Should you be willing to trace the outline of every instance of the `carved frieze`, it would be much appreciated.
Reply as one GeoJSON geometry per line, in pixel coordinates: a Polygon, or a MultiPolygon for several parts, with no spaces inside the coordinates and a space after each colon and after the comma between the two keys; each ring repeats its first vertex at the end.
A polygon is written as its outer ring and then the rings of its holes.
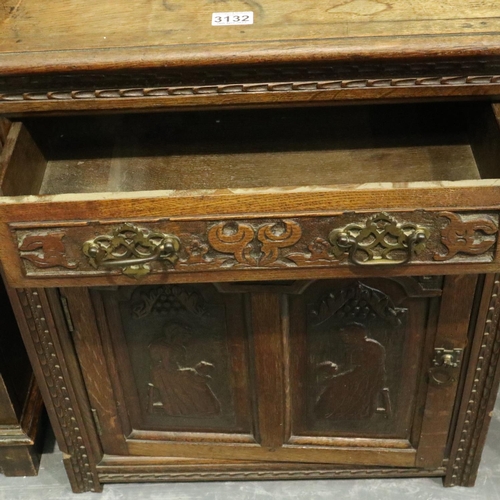
{"type": "Polygon", "coordinates": [[[25,274],[33,277],[77,275],[98,276],[124,274],[137,279],[155,273],[220,271],[231,270],[313,268],[359,265],[403,265],[424,263],[455,262],[480,263],[493,261],[498,234],[498,215],[494,213],[470,213],[428,212],[420,210],[416,212],[363,214],[351,212],[333,216],[210,221],[206,220],[174,222],[168,221],[153,221],[139,224],[98,224],[36,227],[32,229],[12,225],[25,274]]]}
{"type": "Polygon", "coordinates": [[[334,91],[341,96],[343,92],[352,89],[380,89],[415,88],[422,89],[426,87],[451,89],[472,86],[490,86],[499,84],[498,65],[489,66],[485,63],[478,65],[478,73],[468,74],[472,67],[468,61],[466,66],[459,63],[442,65],[421,62],[415,65],[408,64],[384,65],[383,72],[387,77],[369,78],[366,72],[366,66],[350,65],[334,68],[330,66],[322,68],[274,68],[266,67],[264,71],[252,68],[196,72],[190,74],[171,72],[167,74],[144,74],[139,77],[128,74],[98,75],[78,76],[76,81],[71,82],[71,75],[65,75],[64,81],[57,82],[57,77],[50,75],[46,81],[43,76],[29,79],[30,91],[19,92],[18,88],[27,87],[26,78],[18,79],[14,77],[0,78],[0,103],[5,105],[34,100],[51,103],[78,101],[83,99],[87,101],[122,100],[127,97],[141,100],[161,98],[171,100],[177,97],[202,97],[208,95],[242,95],[284,93],[322,93],[334,91]],[[109,80],[106,88],[96,88],[95,82],[109,80]],[[199,81],[193,85],[178,85],[184,79],[199,81]],[[80,87],[87,77],[88,88],[80,87]],[[426,75],[421,75],[424,68],[426,75]]]}

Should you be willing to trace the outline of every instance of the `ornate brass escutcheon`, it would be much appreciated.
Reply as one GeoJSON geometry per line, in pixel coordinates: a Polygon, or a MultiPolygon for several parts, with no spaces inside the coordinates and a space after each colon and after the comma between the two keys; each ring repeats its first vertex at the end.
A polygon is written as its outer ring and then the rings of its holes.
{"type": "Polygon", "coordinates": [[[429,371],[430,381],[433,385],[440,386],[447,386],[452,384],[456,381],[455,372],[460,366],[461,364],[463,353],[463,349],[459,349],[459,348],[447,350],[443,348],[436,348],[434,351],[434,357],[432,361],[432,366],[429,371]]]}
{"type": "Polygon", "coordinates": [[[155,261],[167,261],[174,265],[179,258],[180,240],[175,235],[153,232],[138,227],[132,224],[124,224],[114,230],[112,235],[102,235],[83,243],[82,251],[88,258],[91,265],[95,268],[122,268],[122,272],[128,276],[136,278],[149,274],[151,270],[149,263],[155,261]]]}
{"type": "Polygon", "coordinates": [[[364,225],[358,224],[350,224],[343,228],[332,230],[329,235],[329,240],[333,247],[333,253],[337,259],[347,253],[351,262],[358,265],[393,265],[409,263],[413,255],[418,254],[424,249],[430,234],[428,229],[411,223],[399,223],[386,213],[380,213],[368,219],[364,225]]]}

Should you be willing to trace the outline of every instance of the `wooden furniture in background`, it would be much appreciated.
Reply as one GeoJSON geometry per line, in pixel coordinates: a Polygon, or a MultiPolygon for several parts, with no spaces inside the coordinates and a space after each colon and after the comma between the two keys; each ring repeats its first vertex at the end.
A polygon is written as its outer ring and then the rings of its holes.
{"type": "MultiPolygon", "coordinates": [[[[15,476],[36,475],[38,471],[43,437],[43,402],[30,365],[9,300],[2,281],[0,285],[0,309],[2,313],[2,327],[0,331],[0,340],[1,344],[0,355],[0,471],[8,476],[15,476]]],[[[0,119],[0,152],[3,148],[9,128],[8,122],[0,119]]]]}
{"type": "Polygon", "coordinates": [[[474,484],[500,377],[500,261],[498,232],[500,212],[500,108],[493,102],[500,93],[500,8],[493,2],[380,0],[283,3],[278,0],[195,4],[179,0],[116,2],[6,2],[0,36],[0,111],[4,116],[4,146],[0,161],[0,255],[15,310],[74,491],[99,491],[105,482],[309,478],[438,476],[449,486],[474,484]],[[212,12],[222,9],[233,12],[253,10],[254,25],[212,26],[212,12]]]}
{"type": "Polygon", "coordinates": [[[2,317],[2,327],[0,331],[0,339],[2,347],[0,353],[0,471],[7,476],[18,476],[37,475],[43,442],[43,402],[35,380],[27,354],[21,339],[8,297],[2,284],[0,294],[2,317]]]}

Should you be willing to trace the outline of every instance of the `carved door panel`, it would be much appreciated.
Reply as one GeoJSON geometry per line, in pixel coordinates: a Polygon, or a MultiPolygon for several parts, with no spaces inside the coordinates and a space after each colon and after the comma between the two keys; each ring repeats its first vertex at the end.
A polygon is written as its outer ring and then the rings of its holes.
{"type": "Polygon", "coordinates": [[[60,291],[71,320],[72,335],[104,453],[109,455],[193,457],[225,459],[397,466],[438,466],[442,463],[456,386],[456,377],[431,387],[428,382],[436,345],[448,334],[444,348],[465,346],[471,307],[456,298],[461,289],[466,300],[473,296],[475,278],[446,277],[448,286],[440,279],[403,278],[330,280],[279,284],[267,283],[226,285],[200,284],[112,287],[98,289],[70,288],[60,291]],[[452,323],[463,311],[468,311],[457,323],[452,323]]]}
{"type": "Polygon", "coordinates": [[[425,290],[410,290],[415,297],[408,297],[408,292],[397,281],[379,280],[320,282],[310,287],[300,299],[292,302],[291,362],[292,378],[301,389],[293,392],[294,427],[291,432],[296,435],[350,437],[359,437],[408,439],[408,431],[415,408],[417,384],[427,326],[429,292],[425,290]]]}
{"type": "Polygon", "coordinates": [[[441,382],[429,385],[437,347],[452,330],[452,336],[447,338],[447,347],[465,347],[471,304],[467,305],[460,300],[472,300],[476,278],[410,278],[317,281],[302,294],[290,298],[290,335],[288,357],[290,375],[289,388],[290,423],[287,443],[304,446],[347,447],[356,449],[378,447],[387,451],[405,450],[414,458],[414,466],[442,465],[458,370],[440,373],[441,382]],[[432,421],[441,411],[447,418],[432,421]],[[420,448],[429,447],[432,451],[424,453],[420,448]],[[460,299],[457,291],[465,290],[460,299]]]}
{"type": "Polygon", "coordinates": [[[81,362],[94,414],[98,420],[105,453],[133,453],[129,447],[143,441],[163,440],[175,443],[209,443],[216,440],[227,443],[254,443],[243,303],[242,294],[220,294],[213,285],[162,285],[93,289],[71,289],[63,291],[73,318],[75,343],[81,362]]]}

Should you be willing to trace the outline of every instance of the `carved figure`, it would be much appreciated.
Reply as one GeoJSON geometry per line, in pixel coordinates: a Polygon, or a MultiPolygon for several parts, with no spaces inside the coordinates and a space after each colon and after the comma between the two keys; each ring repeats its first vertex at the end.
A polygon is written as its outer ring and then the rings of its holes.
{"type": "Polygon", "coordinates": [[[181,325],[173,323],[167,326],[164,331],[164,335],[152,342],[149,346],[149,350],[151,361],[151,380],[149,397],[150,401],[149,407],[151,412],[154,406],[154,393],[156,388],[165,413],[171,416],[188,416],[201,417],[217,415],[221,410],[220,404],[207,382],[211,379],[210,373],[214,368],[213,364],[202,360],[194,367],[185,367],[186,346],[191,338],[189,330],[181,325]]]}
{"type": "Polygon", "coordinates": [[[346,350],[346,362],[341,366],[331,361],[325,361],[317,366],[318,373],[324,380],[315,405],[315,413],[318,418],[329,419],[364,419],[369,418],[376,412],[390,416],[391,410],[389,391],[386,385],[385,348],[378,342],[368,337],[366,327],[359,323],[351,323],[340,331],[341,338],[346,350]]]}

